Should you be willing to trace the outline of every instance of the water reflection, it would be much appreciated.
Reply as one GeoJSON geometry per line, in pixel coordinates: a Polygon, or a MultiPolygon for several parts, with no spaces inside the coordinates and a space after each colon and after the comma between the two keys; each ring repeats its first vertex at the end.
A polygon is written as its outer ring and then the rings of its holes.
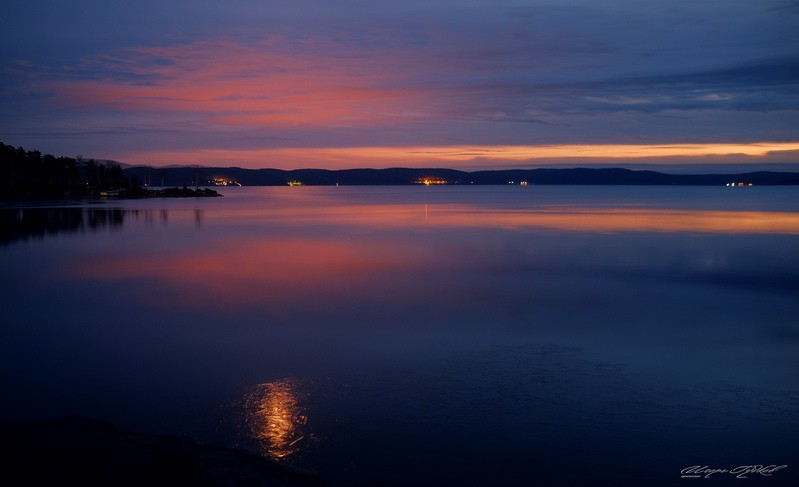
{"type": "MultiPolygon", "coordinates": [[[[709,205],[698,195],[686,203],[679,188],[630,202],[623,199],[633,189],[612,189],[619,202],[547,193],[516,193],[516,200],[486,192],[428,192],[429,202],[414,188],[360,190],[240,188],[239,196],[209,201],[163,200],[118,201],[125,228],[2,248],[4,328],[0,348],[5,396],[0,409],[7,416],[80,414],[136,423],[133,429],[196,434],[206,443],[225,443],[234,436],[271,458],[315,471],[346,486],[391,482],[401,485],[581,485],[600,477],[615,480],[607,469],[624,470],[648,486],[652,470],[667,479],[693,463],[779,462],[795,453],[797,398],[797,301],[799,280],[797,195],[761,204],[709,205]],[[303,380],[275,380],[236,394],[235,417],[214,419],[237,385],[271,381],[278,374],[303,380]],[[587,472],[571,483],[562,476],[569,472],[587,472]]],[[[55,217],[66,229],[113,224],[112,212],[91,220],[85,208],[55,217]]]]}
{"type": "Polygon", "coordinates": [[[299,384],[294,379],[285,379],[257,385],[247,396],[245,400],[246,416],[245,420],[250,430],[252,437],[258,441],[263,454],[274,459],[284,459],[296,453],[302,449],[306,435],[304,429],[307,421],[307,417],[301,403],[301,395],[298,389],[299,384]]]}
{"type": "Polygon", "coordinates": [[[799,214],[790,212],[724,211],[657,209],[593,208],[538,209],[534,211],[509,210],[500,212],[493,210],[475,210],[467,213],[461,208],[442,208],[442,224],[454,226],[513,228],[533,227],[586,232],[666,232],[757,234],[799,234],[799,214]]]}
{"type": "Polygon", "coordinates": [[[327,202],[310,212],[305,209],[283,210],[265,216],[275,221],[299,224],[346,225],[387,229],[417,228],[422,224],[445,228],[515,229],[534,228],[600,233],[643,232],[671,233],[676,232],[742,234],[799,234],[799,213],[772,211],[736,211],[624,208],[580,207],[539,207],[521,210],[489,208],[473,204],[425,204],[423,208],[407,205],[332,206],[327,202]]]}
{"type": "MultiPolygon", "coordinates": [[[[41,239],[61,234],[85,232],[97,232],[122,229],[130,219],[141,220],[147,228],[153,228],[157,222],[162,226],[166,226],[169,222],[170,211],[166,210],[115,208],[70,206],[61,207],[0,208],[0,246],[18,242],[23,242],[33,239],[41,239]]],[[[203,209],[193,209],[194,226],[199,229],[203,227],[205,215],[203,209]]]]}
{"type": "Polygon", "coordinates": [[[127,216],[138,211],[132,210],[85,207],[60,207],[50,208],[35,207],[31,208],[8,208],[0,209],[0,244],[6,244],[18,241],[26,241],[30,239],[40,239],[62,233],[74,233],[88,230],[94,232],[121,228],[127,216]]]}
{"type": "MultiPolygon", "coordinates": [[[[523,209],[497,209],[478,204],[425,204],[421,207],[405,204],[342,205],[323,197],[309,196],[304,205],[257,210],[257,220],[277,225],[310,225],[346,227],[379,230],[394,230],[427,226],[444,228],[543,229],[601,233],[649,232],[666,233],[683,232],[713,234],[799,234],[799,213],[779,211],[737,211],[561,206],[542,205],[523,209]]],[[[122,228],[129,217],[140,218],[151,228],[157,220],[165,227],[171,218],[168,210],[89,207],[56,207],[0,208],[0,245],[32,239],[40,239],[60,233],[74,233],[88,230],[93,232],[122,228]]],[[[214,222],[233,222],[255,216],[238,208],[227,210],[222,206],[214,209],[214,222]]],[[[193,209],[193,223],[198,230],[206,225],[205,210],[193,209]]]]}
{"type": "Polygon", "coordinates": [[[342,292],[369,292],[368,282],[386,272],[414,269],[431,259],[424,248],[379,242],[372,243],[354,242],[341,238],[302,239],[295,237],[274,236],[269,239],[240,237],[228,239],[221,236],[212,249],[181,249],[179,254],[168,252],[146,256],[146,266],[141,257],[119,256],[98,257],[94,255],[76,259],[63,267],[70,278],[90,278],[111,282],[123,280],[146,280],[152,283],[140,296],[149,304],[165,308],[185,307],[192,309],[214,303],[216,309],[234,311],[243,306],[265,306],[276,310],[307,299],[318,300],[325,296],[337,296],[342,292]]]}
{"type": "MultiPolygon", "coordinates": [[[[538,209],[525,211],[488,209],[472,205],[440,205],[429,208],[410,205],[372,205],[332,207],[328,205],[310,210],[258,210],[257,216],[246,215],[257,223],[236,222],[242,216],[222,209],[211,213],[202,246],[193,241],[178,241],[171,250],[169,241],[159,240],[160,247],[146,256],[110,255],[77,257],[63,267],[67,277],[115,282],[150,282],[140,293],[130,287],[129,298],[139,297],[147,306],[194,309],[212,302],[217,310],[242,311],[242,307],[257,307],[272,313],[311,302],[336,308],[356,295],[362,301],[385,301],[386,296],[411,298],[426,284],[431,276],[449,276],[468,271],[462,278],[476,280],[478,274],[495,268],[552,272],[556,269],[571,272],[645,276],[656,270],[660,275],[711,283],[771,274],[782,276],[793,271],[791,261],[778,262],[784,245],[779,242],[799,233],[799,213],[775,212],[694,211],[657,209],[589,208],[538,209]],[[769,239],[772,259],[746,257],[755,239],[769,239]],[[586,237],[554,240],[547,238],[559,230],[594,234],[590,246],[586,237]],[[671,244],[654,246],[647,240],[653,232],[665,239],[677,238],[671,244]],[[679,240],[690,234],[703,235],[687,246],[679,240]],[[403,283],[418,281],[422,283],[403,287],[403,283]]],[[[793,287],[795,279],[785,278],[782,283],[793,287]]]]}

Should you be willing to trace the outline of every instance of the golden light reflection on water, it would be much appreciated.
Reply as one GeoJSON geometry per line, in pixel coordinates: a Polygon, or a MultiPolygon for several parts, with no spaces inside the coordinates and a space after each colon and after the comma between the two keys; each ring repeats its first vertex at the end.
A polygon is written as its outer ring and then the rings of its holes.
{"type": "Polygon", "coordinates": [[[799,234],[799,213],[785,212],[683,210],[669,209],[599,208],[540,208],[533,211],[473,209],[469,211],[455,206],[441,208],[439,221],[442,226],[496,228],[546,228],[558,230],[604,233],[629,232],[641,232],[729,234],[799,234]]]}
{"type": "MultiPolygon", "coordinates": [[[[583,206],[540,206],[527,209],[501,209],[469,204],[373,205],[335,205],[321,198],[311,211],[306,207],[282,209],[271,212],[259,211],[259,217],[271,223],[289,222],[307,225],[340,225],[357,226],[377,230],[403,229],[429,225],[445,228],[466,228],[505,229],[542,228],[560,230],[604,233],[613,232],[672,232],[749,234],[799,234],[799,213],[779,211],[754,211],[611,207],[583,206]]],[[[242,215],[224,215],[224,220],[232,220],[242,215]]]]}
{"type": "Polygon", "coordinates": [[[300,405],[300,395],[297,382],[291,379],[286,379],[257,385],[247,396],[245,402],[246,416],[245,420],[252,436],[258,441],[263,454],[273,459],[284,459],[296,453],[302,449],[306,440],[305,427],[307,420],[304,408],[300,405]]]}

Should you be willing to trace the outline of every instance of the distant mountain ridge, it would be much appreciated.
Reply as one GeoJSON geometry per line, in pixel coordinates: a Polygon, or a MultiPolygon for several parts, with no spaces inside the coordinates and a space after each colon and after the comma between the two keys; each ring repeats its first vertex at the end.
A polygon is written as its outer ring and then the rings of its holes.
{"type": "Polygon", "coordinates": [[[526,183],[532,185],[725,185],[731,183],[740,183],[758,185],[799,185],[799,172],[779,172],[763,171],[734,174],[669,174],[648,170],[636,170],[617,168],[529,169],[465,171],[441,168],[427,168],[347,169],[339,170],[311,169],[284,170],[276,169],[247,169],[235,167],[177,167],[155,168],[135,166],[124,168],[125,175],[138,178],[142,182],[151,186],[202,185],[214,184],[214,178],[218,181],[234,181],[247,186],[282,186],[293,182],[308,185],[401,185],[419,184],[424,179],[460,185],[501,185],[526,183]]]}

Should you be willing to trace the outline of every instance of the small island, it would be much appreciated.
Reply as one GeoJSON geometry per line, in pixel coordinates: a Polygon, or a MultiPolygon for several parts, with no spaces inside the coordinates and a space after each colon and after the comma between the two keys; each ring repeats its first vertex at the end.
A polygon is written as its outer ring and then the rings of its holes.
{"type": "Polygon", "coordinates": [[[93,159],[58,157],[35,150],[29,151],[0,143],[0,200],[11,200],[119,198],[211,197],[222,196],[211,188],[176,187],[155,189],[146,188],[137,176],[125,174],[120,164],[112,161],[97,161],[93,159]]]}

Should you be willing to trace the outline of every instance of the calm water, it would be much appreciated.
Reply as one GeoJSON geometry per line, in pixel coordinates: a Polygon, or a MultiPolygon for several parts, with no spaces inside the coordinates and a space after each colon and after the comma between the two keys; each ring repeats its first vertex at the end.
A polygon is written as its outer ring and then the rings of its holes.
{"type": "Polygon", "coordinates": [[[247,448],[349,485],[741,485],[742,481],[722,472],[709,479],[680,479],[680,470],[695,465],[729,469],[744,465],[789,465],[768,477],[752,473],[746,485],[785,485],[798,480],[799,442],[799,188],[633,187],[450,187],[230,188],[224,198],[103,202],[89,205],[1,209],[2,418],[23,419],[78,414],[149,432],[187,434],[203,442],[247,448]]]}

